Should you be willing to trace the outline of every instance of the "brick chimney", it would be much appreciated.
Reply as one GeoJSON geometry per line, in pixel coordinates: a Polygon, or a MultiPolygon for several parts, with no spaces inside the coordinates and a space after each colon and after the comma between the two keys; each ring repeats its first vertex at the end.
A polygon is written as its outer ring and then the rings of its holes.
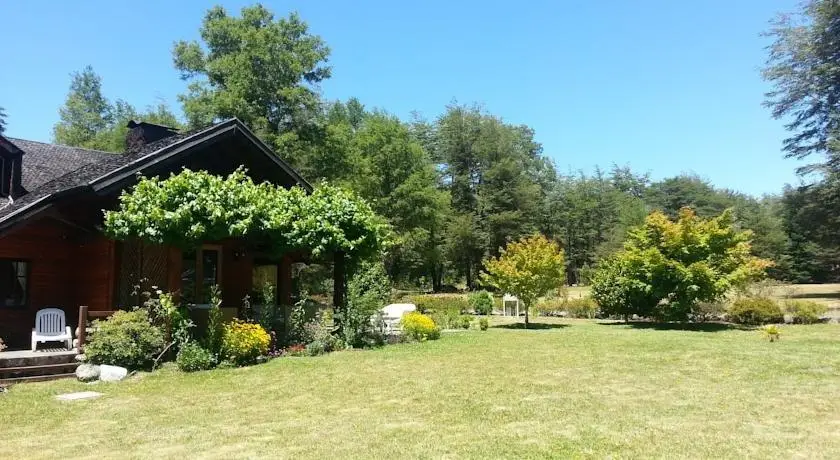
{"type": "Polygon", "coordinates": [[[129,130],[126,137],[126,153],[134,153],[140,151],[146,145],[165,138],[178,134],[177,129],[165,126],[141,121],[139,122],[132,120],[127,123],[129,130]]]}

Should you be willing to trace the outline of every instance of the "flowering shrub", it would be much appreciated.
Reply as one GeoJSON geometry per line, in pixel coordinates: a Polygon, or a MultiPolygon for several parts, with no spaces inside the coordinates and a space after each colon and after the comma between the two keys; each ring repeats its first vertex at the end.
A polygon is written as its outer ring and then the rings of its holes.
{"type": "Polygon", "coordinates": [[[266,355],[268,353],[270,342],[270,335],[258,324],[248,323],[238,320],[234,320],[224,325],[224,334],[222,340],[221,354],[223,358],[239,365],[243,365],[255,363],[258,357],[266,355]]]}
{"type": "Polygon", "coordinates": [[[434,340],[439,338],[440,334],[440,330],[436,325],[432,318],[421,313],[415,312],[411,312],[404,315],[400,321],[403,332],[406,336],[416,340],[424,341],[425,340],[434,340]]]}
{"type": "Polygon", "coordinates": [[[770,342],[774,342],[780,339],[781,332],[780,328],[776,325],[767,325],[763,327],[762,326],[761,331],[765,337],[767,337],[770,342]]]}

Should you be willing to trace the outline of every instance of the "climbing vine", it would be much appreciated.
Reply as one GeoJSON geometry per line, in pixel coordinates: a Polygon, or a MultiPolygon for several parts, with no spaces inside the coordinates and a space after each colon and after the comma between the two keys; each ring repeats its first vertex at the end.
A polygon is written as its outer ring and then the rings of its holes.
{"type": "Polygon", "coordinates": [[[203,171],[184,170],[167,178],[142,178],[134,188],[120,194],[118,210],[105,211],[105,233],[116,239],[138,238],[154,243],[189,249],[208,241],[216,241],[231,237],[242,237],[277,253],[298,249],[307,250],[316,256],[328,252],[342,252],[352,259],[364,258],[382,249],[389,229],[384,220],[373,212],[369,205],[349,191],[330,185],[321,185],[311,195],[298,187],[287,189],[268,183],[255,184],[241,167],[226,177],[216,176],[203,171]]]}

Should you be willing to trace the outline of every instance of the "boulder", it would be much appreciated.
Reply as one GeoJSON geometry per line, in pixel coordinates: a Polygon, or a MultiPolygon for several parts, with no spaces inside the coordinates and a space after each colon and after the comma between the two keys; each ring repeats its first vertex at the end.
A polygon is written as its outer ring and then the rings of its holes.
{"type": "Polygon", "coordinates": [[[75,373],[78,380],[84,382],[88,382],[97,380],[100,376],[101,371],[100,366],[95,365],[91,364],[80,364],[76,369],[75,373]]]}
{"type": "Polygon", "coordinates": [[[128,374],[128,370],[123,367],[107,365],[101,365],[99,379],[102,381],[110,382],[113,381],[119,381],[125,378],[128,374]]]}

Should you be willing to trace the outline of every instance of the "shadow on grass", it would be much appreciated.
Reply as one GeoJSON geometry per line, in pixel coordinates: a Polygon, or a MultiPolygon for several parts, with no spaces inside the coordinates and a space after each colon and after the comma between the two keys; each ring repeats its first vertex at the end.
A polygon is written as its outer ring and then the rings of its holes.
{"type": "Polygon", "coordinates": [[[741,330],[745,328],[739,325],[724,323],[663,323],[639,321],[632,321],[628,323],[620,321],[614,322],[599,322],[598,325],[609,326],[625,326],[637,329],[670,330],[681,331],[706,332],[717,332],[731,330],[741,330]]]}
{"type": "Polygon", "coordinates": [[[840,292],[826,292],[824,293],[796,293],[789,295],[789,298],[794,299],[840,299],[840,292]]]}
{"type": "MultiPolygon", "coordinates": [[[[539,330],[558,329],[565,328],[569,326],[568,324],[550,323],[538,323],[530,322],[527,330],[539,330]]],[[[490,328],[507,329],[511,329],[524,330],[525,326],[524,323],[509,323],[511,324],[494,325],[490,328]]]]}

